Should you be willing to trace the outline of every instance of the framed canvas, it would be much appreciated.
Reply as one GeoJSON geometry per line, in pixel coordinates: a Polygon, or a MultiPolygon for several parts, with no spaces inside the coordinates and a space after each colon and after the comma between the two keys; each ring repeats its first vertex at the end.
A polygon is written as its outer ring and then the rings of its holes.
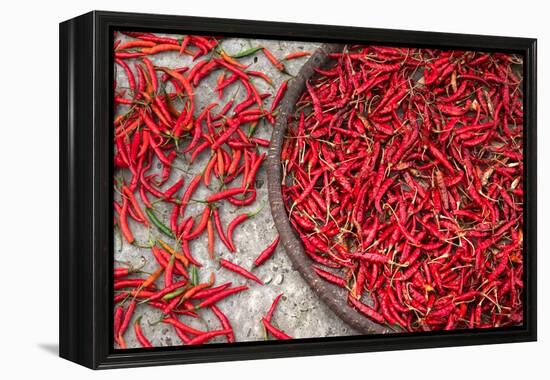
{"type": "Polygon", "coordinates": [[[536,341],[536,43],[533,39],[95,11],[60,23],[60,356],[93,369],[497,343],[536,341]]]}

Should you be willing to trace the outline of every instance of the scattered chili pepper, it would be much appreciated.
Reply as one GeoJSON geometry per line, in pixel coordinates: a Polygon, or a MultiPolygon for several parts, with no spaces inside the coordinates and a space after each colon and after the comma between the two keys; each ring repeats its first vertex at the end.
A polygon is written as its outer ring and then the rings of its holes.
{"type": "Polygon", "coordinates": [[[248,285],[243,285],[235,288],[230,288],[217,292],[204,300],[194,307],[195,311],[197,309],[208,307],[229,296],[248,289],[248,285]]]}
{"type": "Polygon", "coordinates": [[[227,235],[226,233],[227,240],[231,247],[234,252],[236,250],[235,245],[233,241],[233,232],[236,228],[239,225],[246,220],[252,217],[261,211],[261,208],[256,211],[249,213],[244,213],[239,215],[232,220],[229,224],[227,228],[227,235]]]}
{"type": "Polygon", "coordinates": [[[220,261],[221,266],[234,272],[244,277],[252,280],[256,282],[261,285],[264,285],[263,281],[262,281],[256,276],[247,270],[236,264],[222,258],[220,261]]]}
{"type": "Polygon", "coordinates": [[[216,305],[211,305],[211,309],[219,320],[224,330],[229,332],[226,334],[228,343],[232,343],[235,342],[235,338],[234,334],[233,329],[228,318],[227,317],[216,305]]]}
{"type": "Polygon", "coordinates": [[[266,57],[273,65],[278,70],[282,72],[285,72],[285,68],[283,63],[278,60],[266,47],[262,48],[262,51],[266,57]]]}
{"type": "Polygon", "coordinates": [[[284,60],[290,60],[307,56],[311,55],[311,53],[307,51],[303,51],[299,52],[296,52],[287,54],[284,58],[284,60]]]}
{"type": "Polygon", "coordinates": [[[292,337],[280,330],[275,327],[268,321],[264,318],[262,318],[262,322],[266,329],[271,335],[277,339],[281,340],[285,340],[292,339],[292,337]]]}
{"type": "Polygon", "coordinates": [[[140,323],[141,317],[138,317],[135,322],[134,325],[134,329],[137,340],[138,340],[142,347],[147,348],[153,347],[149,340],[146,338],[141,329],[140,323]]]}
{"type": "Polygon", "coordinates": [[[123,200],[123,204],[119,217],[120,222],[119,225],[124,236],[126,240],[129,244],[131,244],[135,241],[133,234],[128,225],[127,219],[128,209],[128,201],[126,198],[123,200]]]}
{"type": "Polygon", "coordinates": [[[272,318],[278,304],[283,294],[282,293],[275,297],[275,298],[272,303],[268,312],[264,318],[265,319],[269,322],[270,322],[272,318]]]}
{"type": "Polygon", "coordinates": [[[261,265],[268,259],[272,256],[276,249],[280,239],[279,235],[277,235],[277,236],[273,242],[267,247],[262,252],[254,261],[254,266],[257,266],[256,267],[261,265]]]}

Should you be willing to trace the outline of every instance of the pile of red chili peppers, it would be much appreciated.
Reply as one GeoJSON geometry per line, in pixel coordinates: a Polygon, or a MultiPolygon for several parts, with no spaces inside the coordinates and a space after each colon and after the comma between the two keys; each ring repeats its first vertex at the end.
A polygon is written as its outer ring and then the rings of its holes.
{"type": "Polygon", "coordinates": [[[349,46],[341,53],[331,54],[329,68],[318,69],[296,105],[281,157],[285,176],[283,194],[290,217],[317,274],[326,281],[345,289],[348,303],[372,320],[398,330],[421,331],[500,327],[521,324],[523,319],[522,287],[523,169],[523,108],[521,58],[508,54],[369,46],[349,46]]]}
{"type": "MultiPolygon", "coordinates": [[[[156,260],[157,268],[153,273],[145,273],[128,265],[114,267],[114,341],[117,347],[126,348],[125,336],[132,321],[135,337],[144,348],[153,346],[141,329],[141,317],[136,317],[136,308],[153,307],[163,312],[159,322],[172,326],[184,345],[201,344],[223,335],[229,343],[236,340],[229,318],[217,306],[218,301],[248,289],[248,285],[234,286],[230,283],[217,284],[213,274],[207,281],[199,282],[197,274],[201,264],[192,254],[188,243],[206,233],[210,257],[214,259],[214,245],[216,237],[233,253],[236,249],[232,232],[254,213],[243,213],[235,217],[225,229],[220,220],[220,211],[225,202],[242,208],[256,201],[255,177],[267,154],[259,150],[268,146],[270,141],[253,136],[260,120],[272,125],[278,104],[286,89],[286,81],[281,85],[268,107],[265,100],[270,94],[259,93],[251,78],[271,83],[271,79],[264,73],[247,69],[238,59],[255,54],[262,55],[279,71],[286,72],[284,61],[306,56],[308,52],[293,53],[280,60],[264,47],[258,46],[230,56],[221,47],[219,38],[189,35],[176,38],[138,32],[121,32],[126,42],[115,37],[114,54],[116,69],[124,70],[127,86],[115,85],[116,117],[114,121],[115,163],[117,178],[114,222],[128,244],[138,244],[133,234],[137,228],[148,228],[152,237],[149,246],[152,260],[156,260]],[[243,102],[234,104],[233,99],[221,107],[214,101],[199,112],[196,105],[195,90],[204,79],[217,74],[217,93],[221,99],[225,89],[235,83],[245,89],[247,95],[243,102]],[[200,154],[209,156],[208,164],[187,185],[182,175],[173,185],[167,186],[168,179],[176,173],[174,161],[178,157],[192,164],[200,154]],[[173,68],[154,65],[150,57],[166,52],[192,57],[193,65],[173,68]],[[219,321],[219,328],[210,332],[190,327],[186,320],[200,318],[199,311],[210,308],[219,321]],[[164,223],[157,210],[160,203],[171,207],[170,223],[164,223]],[[186,208],[192,202],[204,205],[199,215],[187,215],[186,208]],[[194,194],[201,185],[211,190],[206,199],[197,199],[194,194]],[[158,163],[162,168],[160,173],[153,171],[158,163]]],[[[263,285],[262,281],[250,271],[226,259],[219,259],[221,267],[247,280],[263,285]]],[[[279,296],[267,316],[261,319],[267,333],[274,338],[285,339],[290,337],[272,325],[271,320],[279,296]]],[[[273,256],[278,243],[278,237],[253,261],[256,268],[273,256]]]]}

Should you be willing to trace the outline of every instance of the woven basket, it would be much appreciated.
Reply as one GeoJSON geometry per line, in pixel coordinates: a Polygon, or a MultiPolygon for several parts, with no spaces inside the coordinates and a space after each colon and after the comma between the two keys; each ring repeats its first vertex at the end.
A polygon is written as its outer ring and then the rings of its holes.
{"type": "Polygon", "coordinates": [[[296,77],[290,82],[286,93],[280,104],[280,109],[272,135],[267,158],[268,191],[270,207],[275,224],[286,252],[294,267],[301,275],[321,300],[337,315],[345,322],[358,332],[365,334],[382,334],[394,331],[372,321],[347,304],[347,291],[322,280],[313,270],[311,260],[305,253],[301,242],[289,221],[283,200],[281,191],[282,171],[280,159],[282,146],[287,127],[287,122],[294,109],[295,104],[305,88],[305,83],[314,73],[314,68],[324,66],[329,60],[328,53],[342,51],[344,46],[339,44],[324,44],[316,50],[302,68],[296,77]]]}

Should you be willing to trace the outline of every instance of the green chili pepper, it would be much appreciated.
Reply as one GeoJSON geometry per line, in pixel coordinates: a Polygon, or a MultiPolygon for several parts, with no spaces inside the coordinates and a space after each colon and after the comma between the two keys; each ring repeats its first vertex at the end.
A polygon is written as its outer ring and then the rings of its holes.
{"type": "Polygon", "coordinates": [[[236,58],[240,58],[248,56],[253,54],[262,49],[264,48],[261,46],[257,46],[259,47],[253,47],[242,51],[234,55],[232,55],[229,57],[236,58]]]}
{"type": "Polygon", "coordinates": [[[251,123],[248,130],[247,135],[248,138],[252,137],[252,136],[254,133],[258,124],[258,122],[254,123],[251,123]]]}
{"type": "Polygon", "coordinates": [[[163,300],[167,301],[172,299],[180,295],[185,292],[188,288],[188,286],[183,286],[163,296],[162,299],[163,300]]]}
{"type": "Polygon", "coordinates": [[[195,265],[191,265],[191,282],[194,286],[198,285],[200,280],[199,277],[198,269],[195,265]]]}
{"type": "Polygon", "coordinates": [[[154,214],[152,209],[148,208],[146,208],[146,213],[150,219],[153,224],[163,233],[167,236],[171,238],[175,238],[175,237],[172,231],[158,219],[156,215],[154,214]]]}
{"type": "Polygon", "coordinates": [[[119,189],[124,185],[124,181],[123,177],[119,176],[116,176],[115,178],[116,188],[119,189]]]}

